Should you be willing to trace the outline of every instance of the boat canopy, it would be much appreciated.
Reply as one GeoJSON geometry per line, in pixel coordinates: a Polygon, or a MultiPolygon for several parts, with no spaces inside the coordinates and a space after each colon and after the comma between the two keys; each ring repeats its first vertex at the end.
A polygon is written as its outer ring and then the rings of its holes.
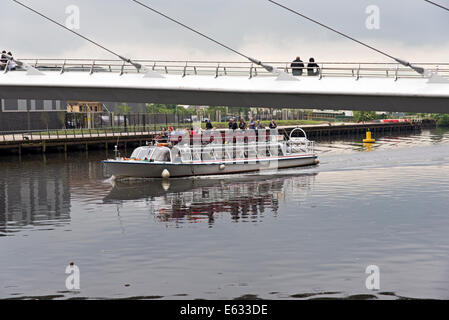
{"type": "Polygon", "coordinates": [[[130,157],[131,159],[135,160],[139,160],[150,159],[151,156],[155,149],[155,147],[145,146],[141,147],[139,147],[135,149],[130,157]]]}

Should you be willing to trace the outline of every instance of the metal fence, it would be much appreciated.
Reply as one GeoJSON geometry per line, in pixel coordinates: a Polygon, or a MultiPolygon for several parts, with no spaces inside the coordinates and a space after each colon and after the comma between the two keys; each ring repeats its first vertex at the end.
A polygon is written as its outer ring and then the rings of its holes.
{"type": "MultiPolygon", "coordinates": [[[[216,77],[227,76],[245,76],[250,78],[273,75],[262,67],[248,62],[193,61],[146,60],[134,60],[148,68],[161,74],[169,74],[185,76],[202,75],[211,75],[216,77]]],[[[396,63],[348,62],[335,62],[317,61],[319,68],[318,78],[331,77],[350,77],[358,79],[362,77],[392,78],[396,79],[403,78],[419,78],[424,77],[411,69],[396,63]]],[[[91,59],[19,59],[42,71],[51,71],[63,73],[70,72],[84,72],[92,74],[102,72],[118,73],[120,75],[139,72],[136,68],[119,60],[91,59]]],[[[421,66],[430,72],[435,72],[443,76],[449,76],[449,63],[421,63],[417,62],[412,64],[421,66]]],[[[292,74],[291,62],[267,61],[263,62],[272,66],[276,69],[292,74]]],[[[304,76],[307,76],[307,60],[304,64],[304,76]]]]}
{"type": "Polygon", "coordinates": [[[128,128],[141,127],[148,128],[156,131],[161,129],[170,127],[183,128],[191,127],[197,118],[185,113],[171,114],[160,113],[156,114],[146,113],[128,113],[124,114],[118,113],[66,113],[65,128],[70,129],[77,129],[86,128],[90,129],[99,128],[123,128],[125,131],[128,128]]]}

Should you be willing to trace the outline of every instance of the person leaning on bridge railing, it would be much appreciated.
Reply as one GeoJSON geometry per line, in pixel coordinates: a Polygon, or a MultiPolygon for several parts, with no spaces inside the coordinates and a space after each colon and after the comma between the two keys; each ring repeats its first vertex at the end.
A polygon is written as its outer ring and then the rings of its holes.
{"type": "Polygon", "coordinates": [[[310,58],[307,67],[308,76],[318,76],[320,73],[320,67],[315,62],[314,58],[310,58]]]}
{"type": "Polygon", "coordinates": [[[8,71],[16,70],[17,66],[17,65],[12,56],[12,53],[10,52],[6,53],[6,52],[4,49],[1,54],[0,65],[0,70],[5,70],[6,66],[8,69],[8,71]]]}
{"type": "Polygon", "coordinates": [[[0,65],[0,70],[4,70],[6,66],[8,59],[7,60],[5,56],[3,56],[7,53],[6,52],[4,49],[1,54],[0,65]]]}
{"type": "Polygon", "coordinates": [[[291,63],[292,73],[295,76],[300,76],[303,74],[303,70],[304,66],[303,62],[300,58],[299,56],[291,63]]]}

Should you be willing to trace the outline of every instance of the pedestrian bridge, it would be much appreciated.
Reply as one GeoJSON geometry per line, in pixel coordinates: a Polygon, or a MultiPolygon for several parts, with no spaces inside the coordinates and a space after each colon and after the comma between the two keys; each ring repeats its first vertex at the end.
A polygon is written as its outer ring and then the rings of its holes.
{"type": "Polygon", "coordinates": [[[145,67],[146,71],[139,71],[133,66],[118,60],[80,60],[20,59],[30,67],[12,71],[0,71],[0,99],[79,100],[92,101],[141,102],[174,104],[232,106],[277,107],[302,108],[368,110],[414,112],[449,113],[449,64],[414,63],[427,69],[425,75],[421,75],[406,67],[393,63],[374,63],[318,62],[321,72],[316,76],[307,76],[307,68],[302,76],[291,76],[290,62],[265,62],[275,68],[278,75],[269,72],[257,65],[244,62],[165,61],[135,60],[145,67]]]}

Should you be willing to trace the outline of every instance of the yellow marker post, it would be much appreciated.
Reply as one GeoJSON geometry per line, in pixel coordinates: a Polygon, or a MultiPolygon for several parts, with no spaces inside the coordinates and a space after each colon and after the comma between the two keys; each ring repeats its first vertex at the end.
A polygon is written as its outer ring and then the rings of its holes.
{"type": "Polygon", "coordinates": [[[376,140],[372,138],[372,134],[371,131],[368,130],[366,133],[366,139],[363,139],[363,143],[374,143],[375,141],[376,140]]]}

